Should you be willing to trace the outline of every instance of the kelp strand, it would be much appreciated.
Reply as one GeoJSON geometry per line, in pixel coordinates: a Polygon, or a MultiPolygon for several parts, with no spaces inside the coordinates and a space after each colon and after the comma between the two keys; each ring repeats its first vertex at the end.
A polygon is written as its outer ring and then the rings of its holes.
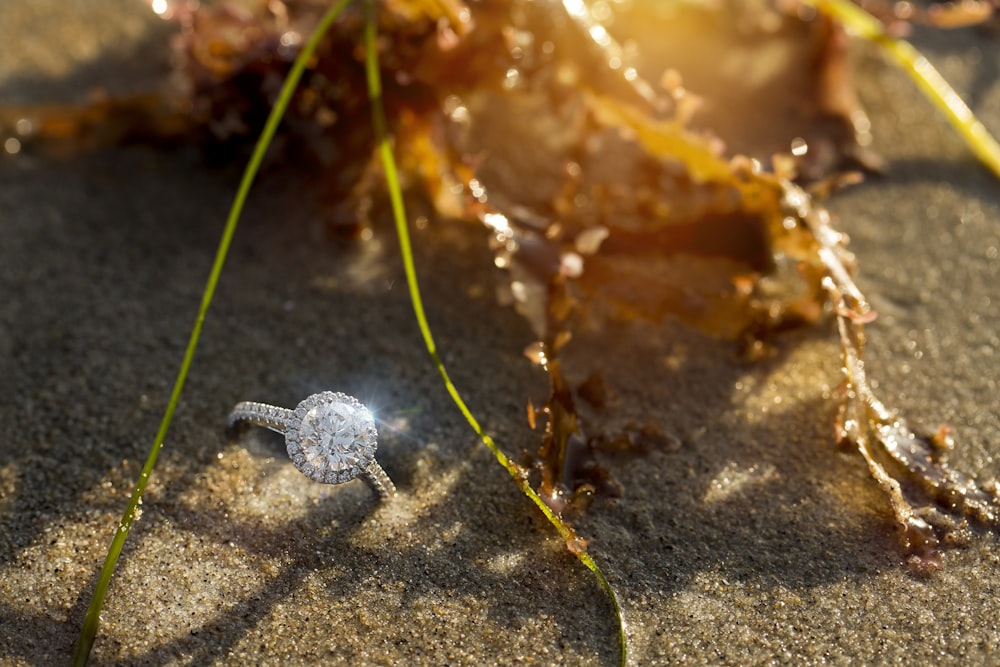
{"type": "Polygon", "coordinates": [[[996,176],[1000,178],[1000,145],[957,93],[931,63],[910,42],[892,37],[877,19],[848,0],[804,0],[804,2],[833,17],[858,35],[876,44],[887,54],[914,80],[918,87],[943,114],[973,152],[996,176]]]}
{"type": "Polygon", "coordinates": [[[87,664],[99,625],[101,609],[119,558],[135,518],[138,506],[157,460],[186,380],[200,337],[205,318],[221,274],[236,227],[251,186],[301,77],[324,35],[350,0],[340,0],[328,10],[304,47],[295,60],[257,142],[253,153],[245,169],[226,222],[203,293],[200,307],[191,332],[186,350],[157,433],[131,497],[108,551],[86,614],[74,653],[73,664],[78,666],[87,664]]]}
{"type": "Polygon", "coordinates": [[[391,144],[388,136],[382,98],[382,90],[377,47],[377,23],[374,0],[365,0],[366,13],[365,32],[366,74],[378,149],[383,167],[401,251],[410,298],[416,320],[429,354],[442,379],[451,398],[474,431],[516,482],[521,491],[536,505],[565,541],[570,551],[594,574],[613,605],[618,623],[621,666],[627,664],[627,648],[624,622],[621,609],[614,590],[597,564],[585,549],[585,542],[575,535],[575,531],[550,509],[530,485],[519,467],[509,460],[475,418],[453,383],[437,351],[437,347],[424,312],[412,251],[403,199],[391,144]]]}

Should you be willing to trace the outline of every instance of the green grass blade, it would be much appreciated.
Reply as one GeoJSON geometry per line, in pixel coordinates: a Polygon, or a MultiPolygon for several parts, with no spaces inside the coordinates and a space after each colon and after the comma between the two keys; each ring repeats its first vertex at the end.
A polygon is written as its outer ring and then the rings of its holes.
{"type": "Polygon", "coordinates": [[[621,664],[625,666],[627,659],[627,648],[624,621],[617,597],[609,582],[596,563],[584,549],[584,544],[564,521],[549,508],[528,483],[519,467],[508,459],[477,421],[453,383],[438,353],[424,310],[414,263],[405,210],[393,152],[388,136],[382,97],[382,91],[377,48],[377,19],[373,0],[366,0],[366,13],[365,42],[367,80],[379,153],[383,165],[402,256],[409,294],[416,319],[428,351],[452,399],[471,427],[515,481],[523,493],[529,497],[554,527],[580,561],[593,572],[612,603],[618,620],[621,664]]]}
{"type": "Polygon", "coordinates": [[[340,0],[328,10],[305,46],[298,55],[268,118],[245,170],[227,219],[212,267],[203,292],[201,303],[175,383],[153,444],[107,554],[80,633],[73,660],[73,665],[86,665],[99,627],[101,609],[122,549],[136,516],[138,505],[151,475],[171,422],[196,350],[206,315],[211,302],[240,216],[251,186],[297,85],[320,41],[349,0],[340,0]]]}
{"type": "Polygon", "coordinates": [[[803,0],[808,4],[833,17],[864,38],[876,44],[903,68],[916,83],[920,89],[944,115],[974,153],[996,176],[1000,178],[1000,145],[946,80],[911,43],[890,36],[881,22],[848,0],[803,0]]]}

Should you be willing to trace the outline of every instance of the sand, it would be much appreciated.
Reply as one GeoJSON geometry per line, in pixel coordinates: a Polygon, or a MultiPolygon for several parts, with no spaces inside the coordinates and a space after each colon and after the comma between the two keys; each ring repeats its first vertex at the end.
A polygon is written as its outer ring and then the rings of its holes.
{"type": "MultiPolygon", "coordinates": [[[[414,323],[391,227],[379,218],[373,240],[359,245],[326,235],[320,180],[292,169],[272,169],[263,174],[235,240],[183,398],[106,601],[94,664],[616,664],[618,653],[614,612],[600,588],[468,428],[435,375],[414,323]],[[383,505],[361,481],[331,488],[308,482],[287,462],[280,437],[259,429],[235,437],[224,430],[228,410],[240,399],[288,406],[323,388],[352,393],[373,408],[381,423],[380,460],[401,493],[383,505]]],[[[944,570],[926,579],[906,569],[889,508],[858,455],[835,446],[832,434],[839,360],[832,326],[788,334],[768,362],[747,366],[733,361],[732,348],[667,322],[621,328],[612,378],[619,390],[613,420],[659,423],[668,445],[601,459],[624,489],[621,498],[599,497],[575,524],[620,598],[627,627],[630,664],[992,664],[1000,647],[1000,543],[994,533],[975,530],[967,547],[946,552],[944,570]]],[[[165,407],[241,166],[209,163],[196,149],[124,146],[52,156],[24,154],[0,159],[0,642],[0,663],[47,665],[68,662],[104,556],[165,407]]],[[[875,147],[890,163],[888,175],[836,197],[831,204],[860,262],[859,282],[881,315],[870,331],[869,369],[885,401],[926,425],[951,424],[958,442],[955,464],[987,480],[1000,472],[1000,422],[994,398],[1000,377],[999,184],[970,155],[904,76],[862,47],[860,92],[872,115],[875,147]]],[[[495,303],[497,277],[481,228],[433,224],[413,238],[429,316],[452,377],[488,431],[515,459],[538,442],[523,418],[526,399],[544,399],[547,378],[521,355],[532,334],[524,319],[495,303]]],[[[0,100],[4,105],[81,100],[99,83],[120,94],[147,89],[166,71],[165,28],[141,3],[103,0],[90,6],[45,2],[7,2],[0,14],[0,100]]],[[[995,132],[1000,132],[1000,53],[992,36],[916,34],[915,39],[995,132]]],[[[577,355],[603,345],[583,335],[577,355]]]]}

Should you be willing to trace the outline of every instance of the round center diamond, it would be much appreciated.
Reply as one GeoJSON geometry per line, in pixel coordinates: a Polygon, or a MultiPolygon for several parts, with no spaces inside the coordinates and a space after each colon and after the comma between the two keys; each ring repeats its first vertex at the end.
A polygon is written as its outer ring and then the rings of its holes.
{"type": "Polygon", "coordinates": [[[307,460],[313,465],[337,471],[342,471],[359,467],[364,449],[364,420],[357,409],[342,403],[330,403],[315,407],[306,414],[301,427],[301,444],[307,460]]]}
{"type": "Polygon", "coordinates": [[[371,415],[364,406],[346,395],[325,392],[304,401],[295,412],[301,416],[301,423],[294,433],[288,432],[288,449],[293,462],[304,474],[314,480],[326,483],[338,483],[350,480],[362,473],[373,462],[377,443],[377,435],[371,415]]]}

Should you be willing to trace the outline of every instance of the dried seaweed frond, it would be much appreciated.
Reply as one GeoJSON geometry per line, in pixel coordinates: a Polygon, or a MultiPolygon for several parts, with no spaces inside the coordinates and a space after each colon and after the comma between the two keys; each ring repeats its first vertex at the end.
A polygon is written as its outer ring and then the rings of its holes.
{"type": "Polygon", "coordinates": [[[440,30],[449,30],[453,32],[455,37],[460,38],[474,28],[471,12],[466,4],[460,0],[384,0],[383,5],[386,10],[400,17],[406,22],[415,23],[422,20],[428,20],[438,25],[440,30]]]}
{"type": "MultiPolygon", "coordinates": [[[[988,489],[966,474],[949,466],[944,455],[953,445],[945,426],[935,436],[919,435],[894,411],[887,408],[876,396],[868,381],[863,356],[865,340],[864,327],[875,319],[875,313],[855,284],[846,266],[851,262],[842,243],[843,237],[832,229],[827,211],[814,206],[799,206],[798,216],[806,222],[820,244],[819,255],[826,272],[822,282],[833,304],[841,343],[844,397],[837,426],[840,439],[855,445],[866,461],[873,477],[887,494],[902,532],[902,541],[912,567],[923,574],[941,568],[940,545],[958,542],[967,518],[994,529],[1000,528],[1000,500],[995,489],[988,489]],[[912,482],[923,498],[905,487],[912,482]]],[[[799,196],[792,185],[789,192],[799,196]]]]}

